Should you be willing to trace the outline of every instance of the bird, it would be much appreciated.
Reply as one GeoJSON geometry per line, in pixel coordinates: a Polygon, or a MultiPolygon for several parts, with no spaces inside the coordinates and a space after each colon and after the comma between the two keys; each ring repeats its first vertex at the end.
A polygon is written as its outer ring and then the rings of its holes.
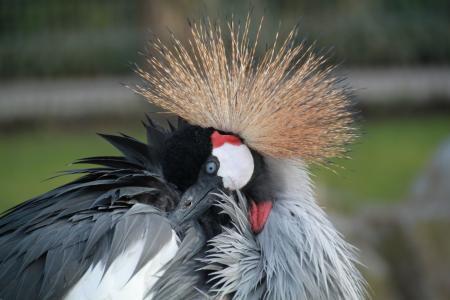
{"type": "Polygon", "coordinates": [[[293,29],[283,41],[277,34],[273,43],[259,56],[258,47],[263,21],[254,29],[249,15],[243,23],[230,21],[223,25],[207,20],[191,23],[188,41],[184,42],[172,35],[169,45],[157,38],[151,42],[145,65],[135,69],[143,81],[131,89],[151,103],[179,118],[176,125],[170,123],[164,128],[149,117],[144,123],[148,142],[144,143],[126,135],[100,135],[121,152],[121,156],[98,156],[79,159],[76,163],[96,166],[67,171],[63,173],[81,175],[78,179],[10,209],[0,217],[0,298],[5,299],[365,299],[366,283],[358,269],[356,249],[345,241],[316,201],[309,169],[312,164],[327,165],[332,157],[347,157],[347,147],[357,136],[353,123],[349,89],[341,84],[325,57],[317,55],[303,43],[296,44],[297,29],[293,29]]]}

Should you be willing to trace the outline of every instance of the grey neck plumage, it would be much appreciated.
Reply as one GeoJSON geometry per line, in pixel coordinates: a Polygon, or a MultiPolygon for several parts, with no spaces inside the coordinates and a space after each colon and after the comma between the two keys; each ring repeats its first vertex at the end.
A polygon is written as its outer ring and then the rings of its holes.
{"type": "MultiPolygon", "coordinates": [[[[213,283],[208,292],[211,298],[226,299],[364,299],[366,295],[365,290],[365,283],[356,266],[357,262],[353,247],[344,241],[341,236],[327,218],[324,212],[316,203],[308,174],[305,168],[288,161],[266,159],[271,175],[274,179],[272,188],[276,196],[272,210],[263,231],[255,236],[251,231],[248,221],[245,195],[238,193],[237,199],[223,194],[222,201],[219,205],[224,212],[230,216],[233,225],[209,241],[210,249],[206,256],[199,258],[204,270],[208,270],[213,283]]],[[[202,297],[202,293],[197,293],[197,297],[191,298],[202,297]]],[[[199,276],[196,280],[202,280],[199,276]]]]}

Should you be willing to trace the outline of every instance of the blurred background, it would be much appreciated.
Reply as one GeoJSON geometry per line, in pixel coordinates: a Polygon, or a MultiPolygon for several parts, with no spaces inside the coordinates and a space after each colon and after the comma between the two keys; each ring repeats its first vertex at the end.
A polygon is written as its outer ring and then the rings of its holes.
{"type": "Polygon", "coordinates": [[[60,171],[71,168],[70,163],[79,157],[114,154],[114,150],[94,133],[99,132],[115,133],[120,132],[143,138],[144,132],[140,122],[144,114],[156,110],[124,86],[137,83],[132,64],[142,62],[146,45],[153,34],[166,39],[171,31],[182,39],[186,35],[187,19],[209,16],[213,19],[230,17],[243,18],[251,10],[256,20],[265,15],[263,40],[270,43],[276,31],[285,32],[298,23],[300,30],[299,40],[314,43],[317,53],[327,53],[332,63],[337,63],[348,84],[354,88],[361,137],[351,149],[352,159],[336,162],[343,168],[335,168],[335,172],[316,167],[312,170],[319,200],[347,238],[361,249],[362,269],[371,286],[373,299],[450,299],[450,131],[450,2],[445,0],[285,0],[219,1],[181,0],[80,0],[76,1],[46,0],[0,0],[0,211],[68,181],[69,177],[45,180],[60,171]]]}

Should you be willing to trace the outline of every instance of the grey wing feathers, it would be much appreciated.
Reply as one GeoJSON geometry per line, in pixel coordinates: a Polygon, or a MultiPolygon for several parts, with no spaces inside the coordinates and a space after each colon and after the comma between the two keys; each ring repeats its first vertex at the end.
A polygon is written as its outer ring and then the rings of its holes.
{"type": "Polygon", "coordinates": [[[154,299],[182,299],[187,300],[204,299],[208,289],[204,284],[207,281],[206,274],[200,270],[203,265],[199,258],[199,252],[205,251],[206,239],[201,226],[197,222],[193,222],[187,225],[186,234],[183,239],[176,254],[165,267],[165,272],[155,284],[150,292],[154,294],[154,299]]]}
{"type": "Polygon", "coordinates": [[[0,273],[0,299],[61,299],[86,271],[91,265],[95,265],[101,261],[106,263],[105,272],[117,256],[124,252],[126,247],[139,240],[144,240],[146,248],[135,271],[136,272],[160,250],[171,238],[171,227],[164,217],[160,215],[160,211],[147,204],[136,204],[129,208],[117,208],[110,213],[98,212],[84,212],[68,219],[59,221],[38,230],[2,237],[2,265],[0,273]]]}
{"type": "Polygon", "coordinates": [[[148,135],[152,140],[145,144],[125,135],[119,136],[101,135],[123,154],[123,156],[105,156],[85,158],[75,162],[99,165],[98,167],[67,171],[62,174],[83,174],[80,178],[47,193],[23,203],[4,213],[0,218],[0,299],[59,299],[79,279],[92,263],[101,260],[107,261],[107,266],[131,242],[139,238],[144,238],[148,250],[137,265],[138,269],[157,252],[160,246],[167,242],[161,231],[166,232],[170,227],[163,216],[165,211],[173,209],[178,201],[178,194],[172,186],[164,181],[159,163],[162,147],[166,133],[150,122],[146,126],[148,135]],[[157,236],[157,240],[152,239],[157,236]]]}

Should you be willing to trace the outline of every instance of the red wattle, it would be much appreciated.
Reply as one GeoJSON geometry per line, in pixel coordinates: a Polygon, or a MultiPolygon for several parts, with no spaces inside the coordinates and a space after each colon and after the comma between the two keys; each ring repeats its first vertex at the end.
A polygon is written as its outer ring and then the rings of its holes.
{"type": "Polygon", "coordinates": [[[260,233],[264,227],[269,215],[272,208],[272,203],[271,201],[267,201],[257,202],[251,201],[250,204],[249,215],[249,219],[252,231],[256,234],[260,233]]]}
{"type": "Polygon", "coordinates": [[[241,141],[239,138],[239,137],[232,135],[223,135],[218,132],[219,131],[214,131],[212,135],[211,136],[211,141],[214,149],[222,146],[223,144],[227,143],[239,146],[240,144],[241,146],[241,141]]]}

